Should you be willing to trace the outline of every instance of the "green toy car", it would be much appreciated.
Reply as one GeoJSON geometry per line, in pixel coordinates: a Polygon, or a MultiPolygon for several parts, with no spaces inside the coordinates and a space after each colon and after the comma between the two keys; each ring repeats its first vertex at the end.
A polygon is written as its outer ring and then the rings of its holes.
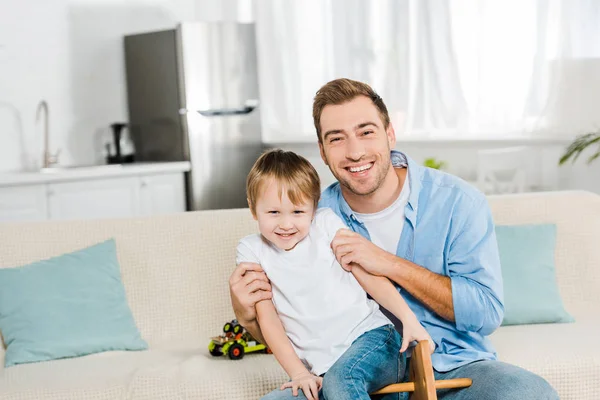
{"type": "Polygon", "coordinates": [[[210,354],[215,357],[219,356],[226,355],[232,360],[238,360],[243,358],[246,353],[260,352],[271,353],[267,346],[260,343],[235,320],[226,323],[223,328],[224,335],[213,337],[208,347],[210,354]]]}

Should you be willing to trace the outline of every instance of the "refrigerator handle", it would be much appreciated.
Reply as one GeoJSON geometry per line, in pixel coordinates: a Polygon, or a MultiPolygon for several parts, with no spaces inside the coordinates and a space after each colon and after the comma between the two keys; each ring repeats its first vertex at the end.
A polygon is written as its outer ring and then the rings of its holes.
{"type": "MultiPolygon", "coordinates": [[[[247,100],[243,106],[238,108],[212,109],[200,110],[195,110],[200,114],[205,117],[224,116],[245,115],[250,113],[255,110],[258,105],[258,100],[247,100]]],[[[188,113],[190,110],[181,108],[179,111],[181,115],[188,113]]]]}

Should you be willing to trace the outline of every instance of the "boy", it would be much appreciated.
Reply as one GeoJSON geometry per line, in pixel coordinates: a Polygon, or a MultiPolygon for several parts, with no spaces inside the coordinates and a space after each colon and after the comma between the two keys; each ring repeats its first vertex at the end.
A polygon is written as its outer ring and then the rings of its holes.
{"type": "Polygon", "coordinates": [[[345,225],[331,209],[316,210],[320,195],[320,181],[317,173],[308,161],[292,152],[272,150],[261,155],[247,177],[248,202],[253,216],[258,222],[260,233],[242,238],[237,249],[237,263],[250,262],[260,264],[271,282],[273,295],[271,300],[265,300],[256,304],[258,322],[265,339],[279,363],[289,375],[291,381],[282,385],[281,390],[291,390],[295,397],[300,389],[308,400],[327,399],[369,399],[369,393],[389,384],[397,382],[403,371],[399,371],[399,357],[413,340],[427,340],[433,342],[397,290],[387,278],[371,275],[358,266],[354,266],[351,273],[345,271],[335,259],[330,244],[338,229],[345,229],[345,225]],[[389,320],[380,310],[377,303],[367,297],[367,292],[378,302],[403,322],[403,340],[389,320]]]}

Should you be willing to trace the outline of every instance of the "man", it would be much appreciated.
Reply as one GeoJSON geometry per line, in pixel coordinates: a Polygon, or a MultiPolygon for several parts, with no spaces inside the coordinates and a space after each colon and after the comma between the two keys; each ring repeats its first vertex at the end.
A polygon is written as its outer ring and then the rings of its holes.
{"type": "MultiPolygon", "coordinates": [[[[432,361],[436,379],[473,378],[473,384],[469,389],[438,391],[438,397],[445,400],[472,399],[558,399],[558,395],[544,379],[521,368],[497,361],[495,352],[487,337],[500,325],[504,313],[500,264],[491,213],[484,195],[456,177],[420,166],[402,153],[390,150],[396,145],[395,133],[383,100],[366,84],[346,79],[339,79],[328,83],[317,92],[313,106],[313,116],[322,158],[338,181],[323,192],[319,206],[332,208],[346,223],[350,230],[340,230],[332,242],[332,249],[343,268],[350,270],[356,263],[375,275],[385,276],[395,283],[412,309],[437,345],[432,361]]],[[[256,322],[255,303],[270,298],[270,285],[259,265],[241,263],[231,276],[230,283],[232,302],[238,321],[259,338],[263,338],[256,322]]]]}

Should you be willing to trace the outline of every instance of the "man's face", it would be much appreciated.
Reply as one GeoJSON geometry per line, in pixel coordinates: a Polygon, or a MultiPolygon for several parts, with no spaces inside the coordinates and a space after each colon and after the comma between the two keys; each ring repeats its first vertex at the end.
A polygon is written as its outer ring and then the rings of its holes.
{"type": "Polygon", "coordinates": [[[363,96],[359,96],[348,102],[340,105],[328,105],[323,109],[320,120],[322,143],[319,144],[322,158],[341,185],[356,195],[369,195],[375,192],[383,183],[388,173],[393,170],[390,158],[390,149],[395,146],[395,134],[391,124],[385,130],[378,110],[369,98],[363,96]]]}
{"type": "Polygon", "coordinates": [[[287,195],[287,190],[278,183],[272,179],[263,184],[260,195],[257,200],[255,208],[254,218],[258,221],[259,229],[263,237],[282,250],[291,250],[303,239],[308,235],[315,211],[313,202],[305,202],[296,205],[291,202],[287,195]]]}

